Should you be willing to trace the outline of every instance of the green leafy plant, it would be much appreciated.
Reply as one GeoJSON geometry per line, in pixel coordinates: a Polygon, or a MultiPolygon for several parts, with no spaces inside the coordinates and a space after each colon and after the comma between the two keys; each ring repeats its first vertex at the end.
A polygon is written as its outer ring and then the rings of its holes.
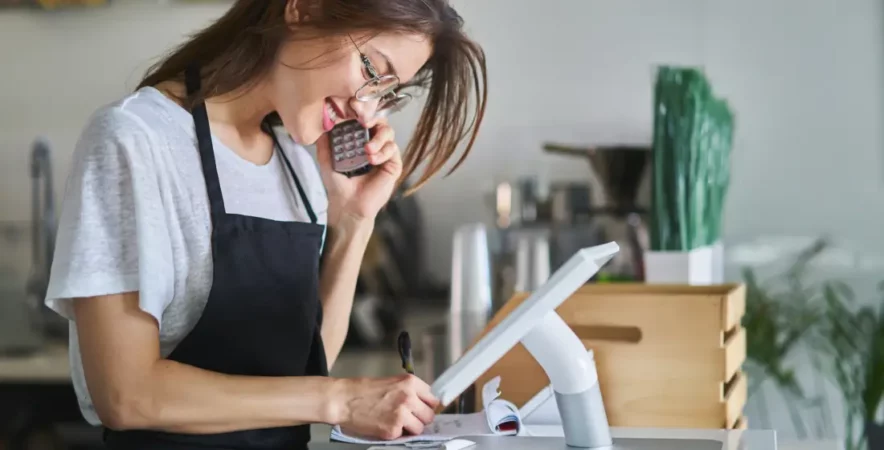
{"type": "MultiPolygon", "coordinates": [[[[799,438],[806,438],[809,428],[801,413],[802,407],[813,406],[820,415],[826,415],[828,410],[823,399],[807,397],[803,388],[796,377],[793,355],[800,345],[808,339],[824,317],[824,294],[827,283],[816,281],[809,272],[810,265],[829,245],[828,239],[820,238],[799,253],[786,270],[761,280],[753,269],[743,269],[743,279],[746,286],[746,312],[742,322],[747,331],[747,355],[750,379],[749,397],[761,394],[761,388],[766,381],[771,380],[782,395],[788,407],[791,421],[799,438]]],[[[823,426],[817,428],[817,435],[826,433],[825,428],[832,422],[823,416],[818,422],[823,426]]],[[[760,408],[759,413],[763,425],[769,425],[766,408],[760,408]]]]}
{"type": "Polygon", "coordinates": [[[799,348],[810,349],[812,359],[820,372],[829,376],[840,391],[845,408],[844,450],[880,450],[869,445],[876,430],[880,434],[884,429],[875,421],[877,412],[884,404],[884,281],[879,286],[879,298],[874,302],[877,306],[857,306],[854,292],[845,282],[833,279],[822,279],[809,271],[812,262],[831,245],[826,238],[820,238],[801,252],[783,273],[775,274],[761,281],[752,269],[743,269],[743,276],[746,287],[746,313],[742,322],[747,331],[747,359],[756,372],[751,373],[750,396],[757,394],[765,381],[771,380],[783,395],[798,438],[806,438],[809,428],[799,409],[813,407],[821,416],[817,422],[817,434],[832,435],[827,429],[831,427],[830,409],[821,385],[816,386],[820,396],[809,398],[797,378],[792,357],[799,348]]]}
{"type": "MultiPolygon", "coordinates": [[[[870,427],[875,427],[875,417],[884,397],[884,307],[879,306],[849,307],[854,300],[853,292],[847,286],[827,286],[825,293],[826,314],[825,320],[818,329],[818,343],[825,357],[823,363],[840,390],[845,403],[845,450],[857,450],[869,448],[870,427]],[[857,424],[864,428],[857,429],[857,424]]],[[[880,296],[884,300],[884,282],[878,286],[880,296]]]]}

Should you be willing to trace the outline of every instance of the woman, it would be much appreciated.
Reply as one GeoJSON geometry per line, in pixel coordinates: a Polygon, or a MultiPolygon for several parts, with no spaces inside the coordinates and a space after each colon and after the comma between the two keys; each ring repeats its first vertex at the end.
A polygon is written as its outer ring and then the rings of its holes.
{"type": "Polygon", "coordinates": [[[173,52],[150,71],[135,93],[99,110],[90,120],[78,143],[64,203],[47,305],[71,320],[71,356],[75,386],[84,415],[91,423],[104,425],[109,448],[300,448],[309,440],[309,423],[339,424],[350,433],[386,439],[423,431],[438,403],[426,384],[411,375],[380,379],[335,379],[327,376],[345,340],[359,265],[377,213],[400,182],[426,163],[416,187],[438,171],[464,141],[470,150],[485,106],[485,61],[481,49],[461,32],[461,19],[445,0],[237,0],[228,13],[173,52]],[[333,125],[354,118],[374,131],[365,151],[374,169],[352,179],[333,170],[327,135],[333,125]],[[412,141],[401,158],[391,127],[380,117],[403,104],[408,87],[427,87],[427,99],[412,141]],[[302,146],[316,143],[318,165],[302,146]]]}

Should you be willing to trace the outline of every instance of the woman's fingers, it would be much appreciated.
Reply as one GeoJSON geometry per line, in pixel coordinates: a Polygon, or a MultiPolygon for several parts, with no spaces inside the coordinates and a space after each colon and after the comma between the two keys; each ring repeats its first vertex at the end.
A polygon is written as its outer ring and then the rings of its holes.
{"type": "Polygon", "coordinates": [[[407,414],[403,419],[403,429],[407,434],[414,435],[420,435],[424,431],[425,425],[418,417],[413,414],[407,414]]]}
{"type": "Polygon", "coordinates": [[[376,167],[382,165],[393,158],[399,151],[398,147],[395,142],[388,142],[379,150],[371,152],[366,152],[369,162],[376,167]]]}
{"type": "Polygon", "coordinates": [[[395,141],[395,134],[392,128],[385,122],[381,122],[373,129],[372,138],[366,145],[365,150],[368,161],[371,165],[382,168],[383,172],[395,178],[400,176],[402,168],[402,160],[399,148],[395,141]]]}
{"type": "Polygon", "coordinates": [[[366,153],[370,154],[381,151],[388,142],[395,142],[395,134],[392,128],[386,124],[380,124],[372,129],[372,137],[366,145],[366,153]]]}
{"type": "Polygon", "coordinates": [[[426,403],[417,396],[414,396],[409,402],[409,407],[411,410],[413,415],[419,419],[423,424],[428,425],[434,420],[435,414],[434,410],[426,403]]]}

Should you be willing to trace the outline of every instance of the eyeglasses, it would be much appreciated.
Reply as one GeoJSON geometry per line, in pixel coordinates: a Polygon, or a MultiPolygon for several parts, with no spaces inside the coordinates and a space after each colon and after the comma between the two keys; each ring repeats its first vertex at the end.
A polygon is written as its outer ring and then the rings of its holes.
{"type": "Polygon", "coordinates": [[[392,113],[400,111],[412,98],[410,94],[397,92],[400,86],[400,81],[396,75],[380,75],[369,59],[359,48],[350,36],[348,36],[359,54],[361,60],[370,78],[368,81],[357,90],[355,96],[357,100],[364,102],[378,100],[378,113],[392,113]]]}

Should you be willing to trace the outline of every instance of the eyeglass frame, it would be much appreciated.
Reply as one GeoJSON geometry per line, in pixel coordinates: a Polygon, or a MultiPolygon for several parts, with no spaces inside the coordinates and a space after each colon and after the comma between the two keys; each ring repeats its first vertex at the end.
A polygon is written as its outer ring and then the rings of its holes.
{"type": "MultiPolygon", "coordinates": [[[[400,87],[400,83],[398,76],[390,74],[386,75],[379,75],[378,71],[373,65],[368,57],[363,53],[350,35],[348,33],[348,37],[359,55],[360,59],[371,78],[364,83],[361,87],[356,90],[355,97],[358,101],[365,102],[375,100],[379,100],[382,104],[388,96],[392,96],[389,101],[404,101],[403,105],[407,104],[413,98],[410,94],[397,92],[400,87]],[[373,84],[385,79],[395,79],[395,84],[388,91],[379,95],[363,96],[359,96],[359,92],[373,84]]],[[[388,107],[384,108],[379,105],[378,112],[385,111],[392,108],[388,107]]]]}

